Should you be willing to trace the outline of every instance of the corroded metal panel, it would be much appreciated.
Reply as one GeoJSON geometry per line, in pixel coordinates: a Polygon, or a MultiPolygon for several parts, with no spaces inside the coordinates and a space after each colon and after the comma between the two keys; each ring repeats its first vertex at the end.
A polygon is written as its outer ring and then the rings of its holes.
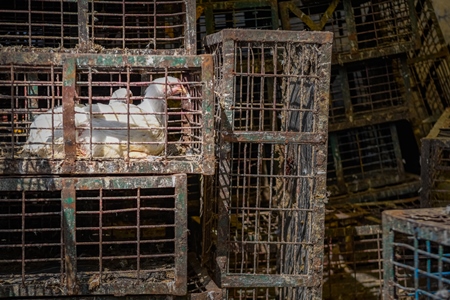
{"type": "Polygon", "coordinates": [[[183,295],[187,294],[187,183],[186,174],[176,175],[145,177],[72,177],[2,178],[0,203],[1,209],[1,245],[2,255],[0,259],[1,270],[0,275],[1,281],[9,283],[0,285],[0,295],[9,297],[87,295],[135,295],[152,294],[183,295]]]}
{"type": "Polygon", "coordinates": [[[3,79],[0,83],[2,112],[1,150],[2,174],[40,174],[133,173],[174,173],[178,172],[212,174],[214,170],[213,91],[213,65],[211,56],[155,56],[135,55],[61,54],[51,55],[47,53],[13,52],[4,51],[0,55],[0,71],[3,79]],[[180,94],[164,93],[160,96],[144,96],[145,88],[152,85],[154,79],[166,76],[176,77],[179,83],[169,85],[180,94]],[[95,107],[109,107],[110,95],[119,88],[125,88],[131,95],[129,99],[135,102],[118,111],[97,112],[95,107]],[[168,107],[161,112],[150,111],[132,112],[140,107],[139,102],[153,97],[168,107]],[[150,123],[160,127],[161,134],[155,138],[150,123]],[[163,114],[168,123],[151,121],[163,114]],[[130,121],[144,117],[145,123],[135,124],[130,121]],[[145,152],[145,156],[133,153],[134,149],[145,152]],[[115,120],[111,121],[98,121],[102,117],[115,120]],[[152,146],[162,150],[153,153],[152,146]],[[118,137],[110,139],[111,134],[118,137]]]}

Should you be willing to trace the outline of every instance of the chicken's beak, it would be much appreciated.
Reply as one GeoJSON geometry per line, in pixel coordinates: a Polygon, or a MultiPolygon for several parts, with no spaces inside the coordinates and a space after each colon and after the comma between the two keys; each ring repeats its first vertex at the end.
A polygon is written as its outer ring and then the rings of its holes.
{"type": "Polygon", "coordinates": [[[171,87],[172,95],[178,95],[182,94],[187,95],[188,93],[184,86],[180,84],[181,85],[175,85],[171,87]]]}

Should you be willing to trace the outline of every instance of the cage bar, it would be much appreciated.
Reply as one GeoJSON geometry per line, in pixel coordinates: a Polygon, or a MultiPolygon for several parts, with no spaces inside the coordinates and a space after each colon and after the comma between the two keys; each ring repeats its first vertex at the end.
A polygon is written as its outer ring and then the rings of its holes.
{"type": "Polygon", "coordinates": [[[127,51],[132,51],[136,54],[144,53],[149,54],[196,54],[195,15],[195,0],[160,0],[156,1],[100,0],[93,1],[83,0],[78,1],[66,0],[19,0],[17,1],[3,1],[0,5],[0,12],[2,16],[0,23],[0,43],[4,46],[23,46],[39,48],[75,48],[90,52],[127,51]]]}
{"type": "Polygon", "coordinates": [[[1,121],[1,157],[3,174],[31,174],[35,173],[54,174],[65,173],[74,174],[97,173],[173,173],[178,172],[211,174],[214,165],[213,148],[213,124],[212,61],[211,56],[147,56],[73,55],[69,54],[57,55],[21,53],[17,55],[2,53],[4,60],[0,67],[1,121]],[[114,102],[112,96],[120,87],[124,95],[114,102]],[[155,91],[146,95],[146,89],[155,91]],[[159,77],[160,84],[153,82],[159,77]]]}
{"type": "Polygon", "coordinates": [[[334,32],[333,55],[333,63],[341,63],[401,53],[416,48],[416,40],[417,22],[412,0],[396,0],[392,1],[382,0],[368,0],[364,1],[348,0],[306,3],[302,5],[295,1],[280,2],[279,6],[283,30],[322,30],[334,32]]]}
{"type": "Polygon", "coordinates": [[[416,208],[420,207],[420,201],[417,193],[400,195],[398,199],[382,200],[371,202],[349,204],[327,205],[325,240],[324,278],[323,299],[334,299],[338,298],[353,299],[380,299],[383,277],[382,243],[381,212],[387,209],[397,209],[416,208]]]}
{"type": "Polygon", "coordinates": [[[327,178],[327,187],[333,197],[341,194],[345,194],[359,192],[388,185],[398,184],[407,180],[403,164],[401,151],[395,123],[386,123],[376,125],[344,130],[330,133],[329,140],[327,178]]]}
{"type": "Polygon", "coordinates": [[[244,1],[225,1],[203,2],[197,4],[197,34],[198,50],[204,49],[201,43],[206,35],[212,34],[228,28],[265,29],[278,29],[279,25],[277,1],[271,0],[248,0],[244,1]]]}
{"type": "Polygon", "coordinates": [[[449,267],[450,263],[449,255],[450,251],[449,235],[450,225],[449,215],[445,208],[425,208],[421,209],[401,210],[384,211],[383,216],[383,242],[384,264],[384,276],[383,299],[445,299],[449,292],[448,287],[450,283],[449,267]]]}
{"type": "Polygon", "coordinates": [[[331,100],[330,105],[330,120],[329,131],[336,131],[345,129],[394,121],[410,118],[410,106],[411,92],[406,88],[410,78],[405,55],[386,58],[377,58],[355,63],[350,63],[343,65],[336,65],[332,66],[330,93],[331,100]]]}
{"type": "Polygon", "coordinates": [[[450,158],[450,109],[447,108],[439,119],[426,138],[422,139],[421,170],[421,185],[422,183],[421,199],[423,207],[441,207],[450,204],[450,187],[449,176],[450,170],[449,166],[450,158]]]}
{"type": "Polygon", "coordinates": [[[2,282],[9,282],[0,286],[0,295],[9,297],[44,296],[127,294],[163,294],[182,295],[186,294],[187,258],[187,223],[186,174],[148,177],[70,177],[2,178],[0,186],[2,191],[0,199],[2,225],[0,230],[2,255],[0,261],[2,282]]]}
{"type": "Polygon", "coordinates": [[[217,157],[218,163],[215,177],[206,178],[204,222],[204,261],[215,273],[216,280],[222,288],[254,288],[273,289],[283,287],[283,294],[290,299],[306,299],[310,297],[320,295],[322,247],[325,191],[325,176],[328,102],[331,50],[331,34],[320,33],[227,29],[213,35],[207,36],[205,42],[207,51],[214,54],[215,68],[216,116],[220,116],[217,157]]]}

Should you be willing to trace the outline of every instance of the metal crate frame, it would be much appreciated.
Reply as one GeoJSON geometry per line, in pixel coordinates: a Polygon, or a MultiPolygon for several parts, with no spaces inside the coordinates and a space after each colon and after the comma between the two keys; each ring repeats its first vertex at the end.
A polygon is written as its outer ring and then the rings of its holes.
{"type": "Polygon", "coordinates": [[[27,52],[11,53],[7,51],[0,53],[0,65],[10,65],[17,64],[26,66],[36,64],[60,66],[63,70],[62,103],[64,108],[63,119],[68,121],[63,123],[64,136],[66,141],[64,160],[56,159],[6,158],[2,160],[2,174],[64,174],[127,173],[194,173],[213,174],[214,170],[213,93],[213,64],[211,55],[189,56],[153,56],[127,55],[123,56],[92,54],[57,54],[39,53],[35,54],[27,52]],[[98,159],[84,160],[77,160],[76,155],[75,143],[66,143],[70,140],[75,140],[75,127],[73,115],[77,68],[86,68],[89,67],[102,67],[114,69],[114,67],[137,67],[174,70],[183,70],[196,69],[201,73],[202,95],[201,109],[202,113],[202,120],[200,137],[202,146],[202,153],[187,159],[151,161],[139,159],[120,159],[104,160],[98,159]]]}
{"type": "Polygon", "coordinates": [[[384,276],[383,299],[439,299],[445,299],[448,294],[448,287],[450,283],[448,268],[450,261],[448,256],[450,249],[449,233],[450,229],[450,218],[445,208],[421,208],[423,209],[400,210],[384,211],[382,218],[383,230],[384,276]]]}
{"type": "MultiPolygon", "coordinates": [[[[1,284],[0,289],[0,295],[9,297],[71,295],[97,295],[112,294],[117,295],[162,294],[185,295],[187,291],[187,178],[185,174],[178,175],[145,177],[78,177],[62,178],[57,177],[21,178],[3,178],[0,182],[0,187],[2,191],[34,192],[38,191],[51,193],[55,192],[60,193],[61,210],[57,212],[61,219],[61,228],[54,228],[61,237],[61,253],[60,262],[61,268],[59,272],[47,274],[43,271],[42,277],[36,277],[36,272],[25,272],[25,264],[43,260],[22,257],[22,261],[14,262],[22,264],[21,275],[14,276],[9,273],[4,279],[10,284],[1,284]],[[157,282],[151,280],[149,273],[138,267],[134,271],[130,265],[124,267],[131,268],[129,277],[125,277],[115,284],[107,279],[114,272],[104,270],[101,263],[97,273],[78,271],[76,261],[82,257],[81,253],[77,253],[77,246],[82,245],[77,242],[77,231],[82,224],[76,224],[77,216],[77,191],[87,192],[97,190],[139,190],[147,188],[174,188],[174,206],[172,210],[174,214],[174,258],[173,279],[157,282]]],[[[2,234],[16,235],[22,242],[22,250],[25,246],[32,247],[33,243],[27,245],[24,235],[32,229],[27,229],[26,220],[34,215],[44,217],[51,214],[46,211],[34,213],[24,211],[27,200],[23,195],[22,204],[23,210],[20,214],[23,222],[22,229],[9,231],[5,229],[1,230],[2,234]]],[[[14,217],[14,213],[6,211],[2,213],[2,218],[14,217]]],[[[145,226],[139,223],[133,227],[157,228],[158,225],[145,226]]],[[[38,231],[52,232],[50,228],[41,227],[33,230],[38,231]]],[[[144,237],[139,238],[140,234],[137,234],[137,245],[144,241],[144,237]]],[[[2,243],[1,248],[5,251],[12,246],[2,243]]],[[[144,212],[141,207],[138,203],[138,211],[144,212]]],[[[119,225],[114,226],[110,228],[120,229],[119,225]]],[[[139,250],[136,258],[141,259],[139,250]]],[[[99,245],[104,245],[100,237],[99,245]]],[[[163,212],[165,208],[156,208],[163,212]]],[[[122,228],[128,229],[132,227],[127,226],[122,228]]],[[[41,244],[44,248],[49,245],[41,244]]],[[[130,210],[125,207],[124,211],[130,210]]]]}
{"type": "MultiPolygon", "coordinates": [[[[1,13],[5,16],[12,15],[12,21],[0,23],[3,27],[14,26],[22,26],[22,28],[3,33],[0,38],[16,40],[10,46],[46,47],[43,41],[50,40],[54,49],[63,49],[65,45],[86,52],[99,52],[106,53],[111,52],[115,54],[119,52],[139,54],[180,55],[196,55],[195,0],[157,1],[142,1],[138,4],[154,5],[152,11],[146,14],[141,11],[137,12],[127,12],[127,6],[133,5],[133,2],[121,1],[99,1],[81,0],[77,1],[65,0],[56,2],[61,4],[60,11],[52,11],[43,7],[41,11],[32,11],[31,4],[44,5],[46,1],[30,0],[31,2],[22,2],[31,6],[24,10],[14,8],[0,9],[1,13]],[[156,35],[152,38],[144,39],[139,37],[139,31],[136,37],[125,36],[137,28],[142,28],[144,35],[149,35],[150,31],[156,35]],[[157,17],[166,18],[164,25],[156,24],[151,27],[142,27],[147,25],[139,24],[140,21],[151,18],[153,22],[162,22],[157,17]],[[156,6],[161,7],[165,4],[175,5],[179,11],[163,12],[158,13],[156,6]],[[123,9],[122,14],[114,12],[105,12],[104,7],[109,4],[111,10],[115,3],[123,9]],[[53,23],[43,25],[38,13],[56,18],[53,23]],[[59,35],[48,36],[44,34],[45,27],[57,31],[58,27],[60,31],[59,35]],[[179,48],[164,49],[164,43],[177,42],[181,43],[179,48]],[[25,23],[16,22],[16,14],[29,14],[25,23]],[[128,41],[142,41],[142,46],[138,48],[129,47],[128,41]],[[181,24],[175,24],[169,23],[168,18],[183,18],[181,24]],[[108,24],[102,23],[105,19],[111,22],[120,17],[120,25],[112,23],[108,24]],[[104,30],[105,28],[117,31],[96,34],[96,30],[104,30]],[[164,38],[156,37],[157,30],[166,32],[164,38]],[[175,31],[184,26],[184,30],[180,36],[176,36],[175,31]],[[34,27],[43,31],[40,35],[33,33],[34,27]],[[130,25],[130,19],[135,16],[137,24],[130,25]],[[25,45],[15,43],[20,39],[26,40],[25,45]],[[32,33],[27,33],[22,29],[26,27],[32,33]],[[122,31],[118,31],[119,27],[124,27],[122,31]],[[74,20],[67,20],[69,15],[74,20]],[[125,28],[130,29],[125,32],[125,28]],[[59,46],[55,44],[59,41],[59,46]]],[[[3,42],[4,46],[8,45],[3,42]]]]}
{"type": "MultiPolygon", "coordinates": [[[[261,287],[269,289],[280,287],[286,297],[320,297],[321,291],[320,287],[322,267],[320,262],[323,256],[323,247],[321,247],[323,236],[324,203],[326,198],[325,176],[329,75],[331,64],[331,34],[327,33],[226,29],[205,38],[206,51],[214,51],[216,62],[216,116],[220,116],[218,123],[218,164],[215,179],[211,177],[206,179],[204,219],[204,262],[212,269],[216,281],[220,287],[228,289],[242,287],[261,287]],[[233,237],[230,232],[230,225],[233,221],[229,211],[235,209],[239,210],[239,204],[233,208],[232,199],[233,188],[231,170],[233,161],[240,163],[232,157],[231,152],[241,148],[270,147],[287,148],[297,146],[314,148],[311,153],[315,153],[314,180],[315,191],[310,204],[310,218],[315,221],[311,229],[311,235],[306,243],[311,246],[308,259],[308,270],[302,274],[267,274],[256,271],[249,273],[228,271],[229,260],[228,255],[233,252],[232,245],[233,237]],[[242,103],[236,103],[234,84],[239,71],[235,69],[235,45],[248,43],[248,49],[252,49],[252,43],[267,45],[277,45],[281,48],[287,45],[310,47],[317,45],[312,51],[318,56],[317,69],[314,76],[317,80],[315,101],[314,128],[306,132],[298,132],[280,129],[258,129],[253,126],[248,127],[236,125],[242,120],[235,117],[234,113],[242,103]]],[[[289,168],[296,169],[297,163],[295,159],[291,166],[280,160],[280,176],[284,167],[289,174],[289,168]]],[[[263,173],[258,169],[257,173],[251,173],[256,178],[263,173]]],[[[255,77],[264,77],[264,72],[256,73],[255,77]]],[[[286,99],[282,99],[282,106],[286,105],[286,99]]],[[[256,244],[265,247],[263,241],[256,244]]],[[[260,214],[258,206],[256,215],[260,214]]],[[[244,71],[241,76],[246,76],[244,71]]],[[[274,206],[273,211],[278,211],[274,206]]]]}
{"type": "Polygon", "coordinates": [[[447,108],[432,129],[426,138],[422,138],[421,159],[421,182],[422,186],[421,195],[422,207],[441,207],[450,204],[449,166],[450,152],[450,108],[447,108]]]}
{"type": "Polygon", "coordinates": [[[332,70],[330,91],[331,95],[329,132],[399,120],[410,119],[412,115],[411,105],[412,95],[410,87],[410,74],[405,54],[381,58],[377,58],[355,63],[350,63],[342,65],[333,65],[332,70]]]}
{"type": "MultiPolygon", "coordinates": [[[[357,29],[358,25],[355,19],[354,7],[351,0],[342,0],[342,15],[336,16],[333,14],[340,4],[340,0],[333,0],[324,11],[313,16],[309,15],[303,11],[309,10],[308,3],[301,7],[297,7],[296,2],[292,1],[280,2],[279,7],[283,29],[287,30],[291,30],[290,17],[290,13],[306,24],[304,29],[317,30],[317,31],[324,30],[335,31],[336,46],[339,38],[342,38],[340,32],[344,29],[333,23],[338,20],[345,21],[345,28],[348,32],[346,37],[350,48],[346,51],[333,50],[333,63],[343,63],[405,52],[413,49],[419,46],[421,42],[416,38],[417,24],[417,19],[414,10],[414,5],[413,0],[409,0],[394,2],[398,5],[402,4],[408,6],[405,11],[409,16],[406,20],[410,19],[409,29],[411,30],[408,41],[393,41],[387,45],[380,45],[373,47],[358,48],[358,33],[357,29]],[[315,16],[320,18],[318,22],[311,19],[315,16]]],[[[377,31],[381,29],[374,29],[373,34],[377,35],[377,31]]],[[[375,27],[375,24],[369,23],[375,27]]],[[[396,20],[393,21],[398,25],[396,20]]],[[[374,17],[370,14],[369,16],[374,17]]]]}
{"type": "Polygon", "coordinates": [[[400,146],[395,123],[380,124],[362,127],[333,132],[329,134],[329,143],[327,177],[327,185],[332,197],[342,194],[350,194],[363,191],[372,188],[378,188],[387,185],[399,184],[407,179],[403,164],[400,146]],[[372,151],[376,151],[377,155],[373,155],[372,151]],[[345,141],[340,143],[340,139],[345,141]]]}

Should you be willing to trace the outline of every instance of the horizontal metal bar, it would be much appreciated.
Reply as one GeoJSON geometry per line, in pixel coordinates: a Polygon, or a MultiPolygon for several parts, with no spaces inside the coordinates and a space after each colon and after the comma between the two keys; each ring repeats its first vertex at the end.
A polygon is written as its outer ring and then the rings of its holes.
{"type": "Polygon", "coordinates": [[[235,131],[231,133],[223,132],[222,133],[224,141],[235,142],[247,142],[260,143],[283,144],[322,144],[327,142],[327,136],[315,133],[291,132],[273,132],[265,131],[267,132],[244,131],[235,131]]]}
{"type": "Polygon", "coordinates": [[[321,283],[321,279],[317,274],[311,275],[277,275],[267,274],[263,275],[259,274],[243,274],[239,275],[231,274],[227,274],[226,276],[222,276],[222,288],[247,287],[251,287],[253,288],[260,287],[310,287],[316,286],[321,283]]]}

